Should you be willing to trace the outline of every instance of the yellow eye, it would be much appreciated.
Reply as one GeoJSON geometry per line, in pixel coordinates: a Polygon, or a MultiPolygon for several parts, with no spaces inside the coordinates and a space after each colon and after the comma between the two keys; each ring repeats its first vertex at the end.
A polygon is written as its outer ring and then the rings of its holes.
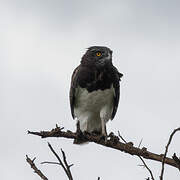
{"type": "Polygon", "coordinates": [[[97,51],[96,56],[101,56],[102,55],[99,51],[98,53],[97,51]]]}

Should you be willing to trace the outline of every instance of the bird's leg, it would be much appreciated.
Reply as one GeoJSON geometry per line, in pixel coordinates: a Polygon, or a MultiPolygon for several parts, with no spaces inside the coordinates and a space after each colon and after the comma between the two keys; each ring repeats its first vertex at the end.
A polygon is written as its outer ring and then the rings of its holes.
{"type": "Polygon", "coordinates": [[[76,134],[77,132],[78,138],[81,138],[83,135],[83,133],[80,128],[80,123],[78,119],[76,126],[77,126],[76,134]]]}
{"type": "Polygon", "coordinates": [[[108,119],[107,110],[107,106],[105,106],[105,108],[104,106],[100,112],[101,126],[101,131],[102,135],[106,137],[107,136],[106,127],[106,123],[108,119]]]}
{"type": "Polygon", "coordinates": [[[101,132],[101,138],[105,140],[105,144],[107,141],[107,134],[106,127],[105,118],[101,118],[101,129],[102,127],[101,132]]]}
{"type": "Polygon", "coordinates": [[[80,144],[81,143],[83,134],[80,128],[80,123],[78,119],[76,126],[77,128],[76,132],[77,134],[77,139],[75,139],[73,143],[76,144],[80,144]]]}
{"type": "Polygon", "coordinates": [[[80,123],[78,119],[76,126],[77,126],[77,133],[80,133],[81,132],[80,127],[80,123]]]}
{"type": "Polygon", "coordinates": [[[107,136],[106,125],[104,118],[101,118],[101,121],[102,133],[103,136],[107,136]]]}

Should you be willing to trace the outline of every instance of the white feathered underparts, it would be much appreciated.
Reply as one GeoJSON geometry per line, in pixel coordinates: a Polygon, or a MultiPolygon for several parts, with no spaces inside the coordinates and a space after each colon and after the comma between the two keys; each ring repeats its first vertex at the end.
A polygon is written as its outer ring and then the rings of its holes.
{"type": "Polygon", "coordinates": [[[106,133],[106,124],[107,122],[111,117],[113,109],[113,103],[115,94],[113,86],[112,85],[110,89],[102,90],[98,90],[90,92],[89,92],[84,88],[78,87],[76,90],[76,99],[74,112],[75,116],[79,122],[81,131],[85,131],[90,132],[96,131],[100,132],[105,135],[106,133]]]}

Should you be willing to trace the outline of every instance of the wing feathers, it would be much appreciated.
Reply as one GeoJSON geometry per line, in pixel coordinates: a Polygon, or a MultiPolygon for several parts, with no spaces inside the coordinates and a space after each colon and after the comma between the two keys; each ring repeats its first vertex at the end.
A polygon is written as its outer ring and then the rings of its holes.
{"type": "Polygon", "coordinates": [[[75,118],[74,115],[74,111],[75,97],[75,92],[77,85],[77,76],[79,69],[80,66],[78,66],[74,71],[72,75],[71,81],[70,94],[69,92],[70,102],[71,112],[73,119],[75,118]]]}

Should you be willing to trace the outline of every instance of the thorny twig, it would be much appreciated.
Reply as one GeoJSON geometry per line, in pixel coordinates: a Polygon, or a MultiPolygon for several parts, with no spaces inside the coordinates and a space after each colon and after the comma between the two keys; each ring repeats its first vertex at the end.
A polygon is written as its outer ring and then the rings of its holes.
{"type": "MultiPolygon", "coordinates": [[[[143,165],[149,172],[151,176],[151,179],[154,180],[155,180],[152,172],[145,162],[141,156],[138,156],[143,163],[143,165]]],[[[139,149],[142,143],[143,138],[142,140],[141,138],[141,140],[139,144],[138,147],[139,149]]],[[[149,177],[148,178],[149,180],[149,177]]]]}
{"type": "Polygon", "coordinates": [[[39,177],[41,177],[41,179],[45,180],[49,180],[48,179],[36,166],[34,162],[36,158],[35,157],[32,161],[28,156],[27,154],[26,156],[26,160],[30,165],[32,169],[33,169],[36,174],[38,174],[39,177]]]}
{"type": "MultiPolygon", "coordinates": [[[[63,161],[62,161],[51,145],[49,142],[48,145],[53,154],[54,154],[59,162],[59,165],[61,165],[66,174],[69,179],[69,180],[73,180],[72,173],[71,175],[70,167],[74,164],[68,165],[66,158],[66,156],[63,150],[61,148],[61,152],[63,156],[63,161]]],[[[55,164],[52,162],[50,162],[50,164],[55,164]]],[[[58,164],[57,162],[56,164],[58,164]]]]}
{"type": "MultiPolygon", "coordinates": [[[[57,154],[49,142],[48,145],[51,151],[55,156],[58,160],[60,162],[53,162],[45,161],[40,164],[54,164],[62,166],[62,167],[66,174],[69,180],[73,180],[72,173],[71,175],[70,167],[74,165],[73,164],[69,165],[68,164],[66,158],[65,152],[61,149],[61,151],[63,158],[63,162],[61,159],[58,154],[57,154]]],[[[35,158],[36,159],[35,157],[32,161],[26,154],[26,160],[31,166],[31,168],[33,168],[35,173],[36,173],[44,180],[48,180],[48,179],[36,166],[34,162],[35,158]]]]}

